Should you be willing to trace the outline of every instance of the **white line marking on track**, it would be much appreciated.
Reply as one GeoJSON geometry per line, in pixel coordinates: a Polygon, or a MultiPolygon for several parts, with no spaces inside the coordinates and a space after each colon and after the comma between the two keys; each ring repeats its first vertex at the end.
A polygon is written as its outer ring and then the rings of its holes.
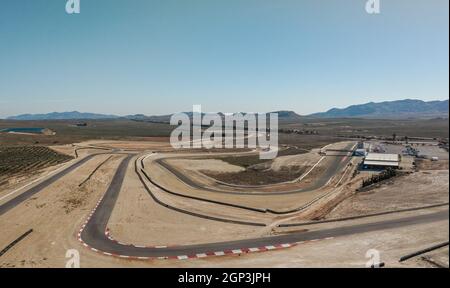
{"type": "Polygon", "coordinates": [[[347,166],[344,171],[343,175],[342,176],[338,182],[335,186],[336,187],[338,187],[344,178],[347,174],[347,173],[349,170],[350,166],[347,166]]]}
{"type": "Polygon", "coordinates": [[[324,156],[322,157],[321,157],[315,165],[309,170],[298,179],[297,182],[300,182],[314,170],[317,166],[318,165],[327,157],[324,156]]]}

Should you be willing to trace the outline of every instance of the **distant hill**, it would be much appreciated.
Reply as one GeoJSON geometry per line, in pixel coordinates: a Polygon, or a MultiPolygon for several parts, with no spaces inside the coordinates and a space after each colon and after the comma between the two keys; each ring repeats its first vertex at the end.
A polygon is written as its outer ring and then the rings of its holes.
{"type": "Polygon", "coordinates": [[[354,105],[342,109],[334,108],[326,112],[311,114],[310,117],[323,118],[388,118],[392,119],[405,118],[423,118],[448,117],[449,109],[449,100],[439,101],[433,101],[427,102],[419,100],[414,100],[408,99],[404,100],[377,103],[371,102],[366,104],[354,105]]]}
{"type": "Polygon", "coordinates": [[[296,122],[300,120],[305,117],[298,114],[293,111],[275,111],[270,113],[273,113],[278,114],[279,120],[279,121],[288,122],[296,122]]]}
{"type": "MultiPolygon", "coordinates": [[[[412,100],[408,99],[404,100],[377,103],[371,102],[366,104],[354,105],[342,109],[334,108],[326,112],[312,114],[307,116],[302,116],[292,111],[285,110],[270,112],[278,114],[280,123],[295,123],[310,118],[364,118],[381,119],[385,118],[394,119],[420,118],[424,119],[437,118],[448,118],[449,110],[449,100],[439,101],[431,101],[427,102],[419,100],[412,100]]],[[[172,114],[156,116],[149,116],[141,114],[122,116],[110,115],[91,113],[81,113],[76,110],[71,112],[56,112],[45,114],[25,114],[6,118],[9,120],[90,120],[113,119],[125,119],[142,122],[169,123],[172,114]]],[[[186,112],[191,119],[192,117],[192,112],[186,112]]],[[[225,115],[220,113],[222,117],[225,115]]]]}
{"type": "Polygon", "coordinates": [[[81,113],[77,111],[73,111],[71,112],[56,112],[45,114],[24,114],[16,116],[8,117],[7,120],[79,120],[84,119],[82,120],[95,119],[114,119],[119,117],[114,115],[109,115],[90,113],[81,113]]]}
{"type": "Polygon", "coordinates": [[[171,115],[152,116],[148,116],[141,114],[138,114],[134,115],[129,115],[122,118],[124,118],[135,121],[142,122],[164,123],[169,123],[171,115]]]}
{"type": "MultiPolygon", "coordinates": [[[[157,116],[148,116],[140,114],[136,114],[138,115],[130,115],[123,117],[130,120],[146,122],[166,123],[170,123],[170,119],[173,114],[157,116]]],[[[299,115],[292,111],[276,111],[270,113],[276,113],[279,117],[279,121],[290,122],[295,122],[301,119],[303,117],[299,115]]],[[[192,120],[193,113],[191,112],[183,112],[186,113],[192,120]]],[[[217,113],[223,118],[225,115],[221,112],[217,113]]],[[[242,112],[240,113],[244,114],[246,113],[242,112]]],[[[206,115],[203,112],[202,115],[206,115]]]]}

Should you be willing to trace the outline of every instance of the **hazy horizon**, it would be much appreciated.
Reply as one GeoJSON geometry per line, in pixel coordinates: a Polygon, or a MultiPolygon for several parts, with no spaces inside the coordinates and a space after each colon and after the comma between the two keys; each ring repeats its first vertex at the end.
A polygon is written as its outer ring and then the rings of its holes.
{"type": "Polygon", "coordinates": [[[204,111],[249,112],[288,110],[304,115],[370,102],[379,102],[412,99],[427,101],[448,99],[449,36],[448,24],[449,2],[445,0],[412,0],[382,1],[381,15],[368,15],[364,8],[366,0],[276,0],[184,1],[178,0],[156,1],[141,0],[129,1],[81,1],[81,15],[68,15],[65,11],[65,1],[57,0],[37,1],[3,0],[0,16],[0,119],[21,114],[43,114],[54,112],[75,111],[125,116],[131,114],[162,115],[191,110],[193,104],[202,104],[204,111]]]}
{"type": "MultiPolygon", "coordinates": [[[[44,115],[54,113],[69,113],[74,112],[83,113],[98,114],[116,116],[121,117],[133,115],[157,116],[164,116],[173,114],[177,113],[192,112],[192,110],[173,111],[165,114],[153,114],[139,113],[123,114],[105,113],[101,113],[94,111],[84,111],[72,110],[68,110],[60,111],[50,111],[39,113],[21,113],[13,115],[10,115],[0,119],[6,119],[10,117],[25,115],[44,115]]],[[[369,102],[364,103],[358,103],[346,106],[340,107],[331,107],[323,111],[317,111],[307,114],[301,114],[294,110],[285,109],[266,111],[242,111],[238,110],[232,111],[210,111],[202,110],[202,112],[209,113],[233,113],[246,112],[265,113],[281,111],[291,111],[301,116],[308,116],[317,113],[326,112],[332,109],[336,108],[340,109],[341,108],[346,108],[352,106],[368,104],[369,102]]],[[[426,102],[441,101],[449,101],[449,98],[445,99],[430,100],[412,99],[401,99],[404,100],[417,100],[426,102]]],[[[393,102],[391,101],[382,101],[385,102],[393,102]]],[[[374,103],[382,103],[378,102],[374,101],[374,103]]],[[[398,101],[397,99],[392,101],[398,101]]]]}

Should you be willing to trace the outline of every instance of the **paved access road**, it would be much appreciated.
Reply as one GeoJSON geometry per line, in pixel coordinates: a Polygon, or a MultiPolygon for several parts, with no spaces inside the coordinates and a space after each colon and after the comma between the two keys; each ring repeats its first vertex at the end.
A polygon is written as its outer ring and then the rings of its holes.
{"type": "MultiPolygon", "coordinates": [[[[61,178],[84,164],[93,158],[100,155],[111,154],[131,154],[129,153],[123,153],[116,149],[113,149],[109,152],[105,152],[92,154],[85,157],[66,168],[49,177],[38,184],[20,194],[14,198],[6,202],[0,206],[0,216],[4,214],[15,207],[31,197],[53,183],[61,178]]],[[[88,149],[100,149],[95,147],[89,147],[88,149]]]]}
{"type": "Polygon", "coordinates": [[[20,194],[14,198],[5,203],[0,206],[0,216],[4,214],[24,201],[28,199],[62,177],[79,167],[91,159],[100,154],[92,154],[82,159],[61,171],[55,174],[41,182],[35,186],[31,188],[20,194]]]}

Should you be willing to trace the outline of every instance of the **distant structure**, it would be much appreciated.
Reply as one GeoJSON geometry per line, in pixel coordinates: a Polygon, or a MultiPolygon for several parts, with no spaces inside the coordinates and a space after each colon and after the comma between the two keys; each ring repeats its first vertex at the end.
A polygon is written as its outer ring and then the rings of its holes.
{"type": "Polygon", "coordinates": [[[354,150],[353,156],[365,157],[367,155],[368,149],[364,146],[366,146],[364,142],[362,141],[361,141],[357,143],[357,146],[355,152],[354,150]]]}
{"type": "Polygon", "coordinates": [[[374,153],[368,153],[365,158],[363,164],[365,169],[374,169],[399,168],[400,164],[400,155],[398,154],[394,154],[374,153]]]}
{"type": "Polygon", "coordinates": [[[56,135],[56,132],[50,129],[46,128],[45,127],[42,131],[42,134],[50,136],[52,136],[56,135]]]}
{"type": "Polygon", "coordinates": [[[36,127],[29,128],[25,128],[21,127],[19,128],[10,128],[0,129],[0,133],[8,133],[19,134],[23,134],[27,135],[28,134],[32,135],[36,134],[37,135],[41,134],[46,135],[54,135],[57,133],[47,128],[34,128],[36,127]]]}
{"type": "Polygon", "coordinates": [[[37,134],[42,134],[45,128],[23,128],[19,127],[21,128],[9,128],[1,129],[0,132],[11,133],[20,133],[37,134]]]}
{"type": "Polygon", "coordinates": [[[419,156],[419,151],[411,146],[412,145],[407,145],[405,150],[402,152],[404,156],[405,155],[417,157],[419,156]]]}
{"type": "Polygon", "coordinates": [[[367,155],[367,153],[366,149],[356,149],[354,152],[354,156],[358,156],[362,157],[361,156],[363,157],[367,155]]]}

